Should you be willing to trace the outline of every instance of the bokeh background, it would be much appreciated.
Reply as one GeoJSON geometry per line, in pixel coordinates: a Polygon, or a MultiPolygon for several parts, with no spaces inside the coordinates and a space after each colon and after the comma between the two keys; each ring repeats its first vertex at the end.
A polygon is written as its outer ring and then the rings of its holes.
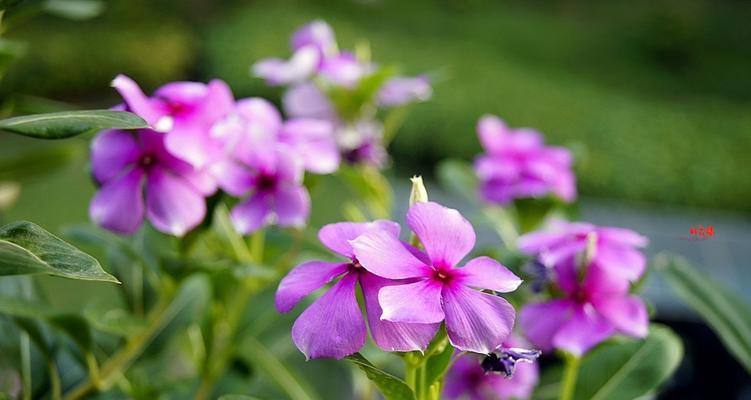
{"type": "MultiPolygon", "coordinates": [[[[148,92],[167,81],[225,79],[238,97],[263,96],[278,102],[281,91],[249,76],[249,65],[263,57],[288,55],[288,37],[297,26],[320,17],[334,27],[342,49],[368,40],[375,61],[398,65],[406,74],[428,73],[434,80],[435,95],[428,103],[415,105],[390,149],[394,182],[416,173],[431,177],[439,160],[450,158],[470,160],[481,150],[474,130],[477,119],[484,113],[498,114],[512,125],[541,129],[549,142],[574,149],[583,218],[596,222],[633,228],[651,237],[650,255],[666,249],[678,252],[751,301],[751,246],[751,2],[727,0],[537,1],[434,0],[224,1],[198,0],[111,0],[98,18],[79,22],[40,14],[9,30],[6,37],[26,43],[25,54],[12,65],[0,85],[5,112],[27,113],[69,108],[106,108],[120,100],[108,84],[118,72],[132,76],[148,92]],[[686,241],[691,226],[714,226],[715,236],[706,241],[686,241]]],[[[2,216],[4,220],[29,219],[55,232],[63,225],[87,220],[87,202],[95,189],[88,176],[86,140],[49,143],[0,134],[0,180],[14,179],[22,184],[19,202],[2,216]]],[[[688,357],[663,397],[684,399],[717,398],[751,399],[751,380],[721,346],[715,335],[674,298],[655,276],[647,286],[647,295],[657,308],[657,318],[671,325],[684,338],[688,357]]],[[[48,291],[64,291],[66,283],[52,279],[48,291]]],[[[106,288],[93,283],[90,296],[106,296],[106,288]]],[[[65,306],[78,307],[87,297],[73,298],[65,306]]],[[[459,207],[461,202],[447,194],[446,202],[459,207]]],[[[404,196],[406,185],[397,184],[397,192],[404,196]]]]}

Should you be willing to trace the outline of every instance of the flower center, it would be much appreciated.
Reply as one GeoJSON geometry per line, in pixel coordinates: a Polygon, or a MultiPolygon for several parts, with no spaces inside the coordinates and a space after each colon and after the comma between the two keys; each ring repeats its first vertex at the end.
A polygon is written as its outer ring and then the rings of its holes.
{"type": "Polygon", "coordinates": [[[452,277],[453,274],[448,269],[444,268],[437,268],[433,273],[433,279],[439,281],[443,283],[447,283],[451,281],[452,277]]]}
{"type": "Polygon", "coordinates": [[[363,268],[358,259],[353,257],[349,265],[348,266],[349,272],[357,273],[365,270],[363,268]]]}
{"type": "Polygon", "coordinates": [[[140,158],[138,163],[141,168],[148,169],[153,166],[156,162],[156,160],[154,156],[150,154],[145,154],[140,157],[140,158]]]}
{"type": "Polygon", "coordinates": [[[258,177],[256,181],[257,189],[260,191],[271,191],[275,189],[277,185],[277,180],[274,176],[267,174],[262,173],[258,177]]]}
{"type": "Polygon", "coordinates": [[[590,299],[588,294],[585,290],[581,289],[577,289],[574,294],[573,296],[573,300],[577,303],[579,304],[583,304],[588,303],[590,299]]]}

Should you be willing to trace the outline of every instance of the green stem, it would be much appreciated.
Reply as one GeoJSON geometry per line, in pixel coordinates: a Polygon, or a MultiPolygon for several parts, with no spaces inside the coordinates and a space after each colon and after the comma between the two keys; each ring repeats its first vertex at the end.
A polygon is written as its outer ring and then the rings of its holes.
{"type": "Polygon", "coordinates": [[[31,372],[30,349],[31,351],[30,342],[30,337],[26,331],[22,331],[20,336],[21,358],[21,363],[23,386],[23,400],[30,400],[32,397],[32,377],[31,372]]]}
{"type": "Polygon", "coordinates": [[[129,339],[125,346],[113,355],[100,369],[98,378],[95,382],[92,377],[75,387],[69,394],[65,396],[65,400],[74,400],[79,399],[100,388],[106,388],[112,378],[119,375],[123,370],[127,369],[134,360],[140,355],[142,351],[163,328],[179,309],[173,306],[174,289],[167,289],[168,294],[164,295],[152,311],[148,319],[149,323],[146,328],[137,335],[129,339]]]}
{"type": "Polygon", "coordinates": [[[565,355],[565,360],[563,382],[561,388],[560,400],[572,400],[574,395],[580,364],[580,357],[567,353],[565,355]]]}
{"type": "Polygon", "coordinates": [[[50,377],[51,391],[51,400],[61,400],[61,384],[60,379],[59,372],[55,363],[51,358],[48,362],[48,369],[50,377]]]}

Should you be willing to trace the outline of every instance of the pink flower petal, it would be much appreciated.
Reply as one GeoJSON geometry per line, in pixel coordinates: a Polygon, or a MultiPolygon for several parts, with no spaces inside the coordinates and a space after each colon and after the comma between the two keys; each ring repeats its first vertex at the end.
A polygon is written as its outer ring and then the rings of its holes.
{"type": "Polygon", "coordinates": [[[338,169],[340,161],[340,155],[338,147],[333,137],[334,130],[333,126],[329,121],[314,119],[292,119],[285,123],[279,135],[279,141],[286,143],[296,151],[304,161],[305,168],[313,173],[322,174],[332,173],[338,169]]]}
{"type": "Polygon", "coordinates": [[[553,338],[553,345],[557,348],[567,351],[577,356],[581,356],[589,350],[616,332],[612,325],[589,305],[577,307],[572,316],[558,331],[553,338]]]}
{"type": "Polygon", "coordinates": [[[127,166],[137,162],[141,154],[141,150],[132,132],[116,130],[106,130],[101,132],[95,137],[91,143],[91,154],[92,172],[94,176],[99,183],[105,183],[115,178],[122,173],[123,169],[127,166]]]}
{"type": "Polygon", "coordinates": [[[246,168],[240,164],[232,160],[225,160],[212,164],[209,168],[222,190],[234,196],[241,196],[247,193],[253,186],[254,178],[251,172],[246,168]]]}
{"type": "Polygon", "coordinates": [[[136,82],[122,74],[115,77],[111,84],[120,94],[125,101],[129,109],[134,113],[138,115],[152,126],[157,123],[164,114],[158,105],[151,99],[146,96],[136,82]]]}
{"type": "Polygon", "coordinates": [[[448,208],[433,202],[415,203],[407,212],[407,222],[422,243],[434,266],[454,266],[471,251],[475,243],[475,233],[471,225],[457,210],[448,208]]]}
{"type": "Polygon", "coordinates": [[[130,234],[135,232],[142,222],[144,213],[144,206],[142,186],[143,170],[136,168],[108,182],[96,193],[90,204],[89,213],[91,220],[98,225],[116,232],[130,234]]]}
{"type": "Polygon", "coordinates": [[[260,194],[255,194],[234,207],[231,213],[231,219],[236,230],[241,234],[246,235],[254,232],[269,223],[272,215],[271,210],[267,196],[260,194]]]}
{"type": "Polygon", "coordinates": [[[640,337],[645,337],[648,332],[648,315],[646,305],[638,296],[630,295],[618,297],[611,296],[601,298],[594,302],[594,306],[598,312],[602,315],[620,332],[631,336],[640,337]]]}
{"type": "Polygon", "coordinates": [[[347,274],[301,314],[295,322],[292,328],[292,338],[297,347],[308,359],[327,358],[333,358],[340,359],[356,352],[364,345],[367,335],[365,323],[356,298],[355,287],[357,280],[357,274],[347,274]]]}
{"type": "Polygon", "coordinates": [[[413,351],[424,351],[434,336],[440,325],[439,323],[429,324],[420,324],[398,323],[380,319],[383,312],[378,300],[378,292],[384,287],[395,284],[395,281],[388,280],[369,273],[361,273],[360,278],[360,283],[363,293],[371,335],[375,343],[382,349],[386,351],[398,351],[402,352],[413,351]]]}
{"type": "Polygon", "coordinates": [[[147,182],[147,217],[157,230],[166,233],[181,236],[197,226],[203,221],[206,211],[205,198],[186,181],[157,167],[153,167],[148,173],[147,182]]]}
{"type": "Polygon", "coordinates": [[[574,305],[570,300],[552,300],[541,303],[534,303],[526,305],[522,308],[519,318],[519,323],[522,331],[534,346],[546,351],[553,349],[553,339],[562,326],[569,320],[572,314],[574,305]]]}
{"type": "Polygon", "coordinates": [[[314,291],[323,286],[338,276],[347,271],[348,264],[344,263],[335,263],[320,261],[308,261],[297,266],[288,273],[281,281],[276,292],[275,304],[278,311],[284,313],[288,312],[303,298],[314,291]]]}
{"type": "Polygon", "coordinates": [[[488,289],[500,292],[510,292],[516,290],[522,282],[520,278],[497,261],[489,257],[479,257],[471,260],[462,268],[457,269],[461,274],[461,278],[459,282],[464,285],[482,289],[488,289]]]}
{"type": "Polygon", "coordinates": [[[646,269],[646,258],[641,251],[628,247],[601,245],[597,249],[595,256],[595,261],[604,268],[614,275],[620,276],[631,281],[635,281],[639,279],[646,269]]]}
{"type": "Polygon", "coordinates": [[[384,278],[397,279],[430,276],[433,270],[416,257],[393,235],[388,232],[380,231],[369,231],[361,235],[351,242],[354,253],[361,265],[371,272],[384,278]]]}
{"type": "Polygon", "coordinates": [[[310,198],[307,189],[302,186],[291,186],[280,189],[274,196],[274,212],[277,218],[277,224],[281,226],[296,227],[303,227],[306,223],[310,210],[310,198]]]}
{"type": "Polygon", "coordinates": [[[396,222],[385,220],[377,220],[369,223],[343,222],[330,224],[323,226],[318,233],[319,240],[329,249],[343,256],[351,258],[355,257],[353,248],[350,242],[367,231],[372,230],[383,230],[398,238],[400,227],[396,222]]]}
{"type": "Polygon", "coordinates": [[[379,319],[395,322],[410,323],[438,323],[444,320],[444,312],[441,306],[441,294],[442,284],[428,279],[424,279],[413,283],[400,285],[386,286],[380,290],[378,297],[383,313],[379,319]]]}
{"type": "Polygon", "coordinates": [[[445,324],[450,342],[457,350],[486,354],[491,352],[501,345],[511,332],[514,323],[515,313],[513,306],[502,298],[471,289],[459,284],[445,285],[443,291],[443,306],[446,320],[445,324]]]}

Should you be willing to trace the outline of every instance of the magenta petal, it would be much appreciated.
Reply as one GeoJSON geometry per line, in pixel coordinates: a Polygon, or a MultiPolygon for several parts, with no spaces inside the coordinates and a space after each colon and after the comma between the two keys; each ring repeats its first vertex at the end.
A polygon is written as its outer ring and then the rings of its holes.
{"type": "Polygon", "coordinates": [[[324,120],[312,119],[294,119],[286,122],[281,131],[279,137],[280,141],[289,145],[298,153],[303,160],[306,169],[314,173],[321,174],[326,174],[334,172],[338,169],[340,161],[340,155],[338,147],[334,139],[334,126],[329,122],[324,120]]]}
{"type": "Polygon", "coordinates": [[[383,231],[368,231],[351,242],[354,253],[361,265],[371,272],[384,278],[397,279],[430,276],[432,270],[416,257],[391,233],[383,231]]]}
{"type": "Polygon", "coordinates": [[[442,284],[429,279],[424,279],[413,283],[383,287],[377,296],[383,312],[379,319],[395,322],[412,323],[438,323],[444,320],[444,312],[441,306],[441,294],[442,284]]]}
{"type": "Polygon", "coordinates": [[[571,316],[573,309],[573,303],[568,300],[552,300],[546,302],[529,304],[524,306],[521,311],[519,317],[519,322],[521,329],[533,345],[545,351],[553,349],[553,339],[556,334],[571,316]]]}
{"type": "Polygon", "coordinates": [[[492,258],[483,256],[472,259],[462,268],[457,269],[461,274],[461,284],[481,289],[488,289],[500,292],[510,292],[516,290],[523,281],[507,268],[492,258]]]}
{"type": "Polygon", "coordinates": [[[310,208],[310,198],[306,188],[302,186],[294,186],[281,189],[276,193],[274,199],[275,203],[275,207],[274,211],[276,215],[278,225],[282,226],[297,227],[303,227],[308,219],[310,208]]]}
{"type": "Polygon", "coordinates": [[[95,137],[91,143],[91,154],[92,172],[94,176],[99,183],[104,183],[114,178],[120,174],[125,167],[138,161],[141,151],[137,142],[132,132],[117,130],[106,130],[101,132],[95,137]]]}
{"type": "Polygon", "coordinates": [[[254,232],[265,225],[270,222],[271,210],[268,200],[265,195],[255,194],[234,207],[231,213],[231,218],[234,226],[237,231],[244,235],[254,232]]]}
{"type": "Polygon", "coordinates": [[[128,234],[135,232],[143,221],[144,205],[141,183],[143,176],[143,171],[139,169],[134,169],[128,172],[104,185],[95,195],[90,204],[89,213],[91,220],[98,225],[113,231],[128,234]]]}
{"type": "Polygon", "coordinates": [[[327,358],[333,358],[340,359],[356,352],[364,345],[367,335],[365,323],[358,304],[355,290],[357,279],[357,274],[347,274],[301,314],[295,322],[292,328],[292,338],[297,347],[308,359],[327,358]]]}
{"type": "Polygon", "coordinates": [[[337,116],[333,105],[325,94],[312,82],[306,82],[290,87],[285,93],[282,99],[284,110],[289,117],[298,118],[317,118],[331,120],[336,120],[337,116]]]}
{"type": "Polygon", "coordinates": [[[111,84],[120,94],[125,101],[129,109],[134,113],[138,115],[151,125],[155,125],[164,114],[154,102],[154,101],[146,96],[136,82],[122,74],[115,77],[111,84]]]}
{"type": "Polygon", "coordinates": [[[257,134],[263,136],[275,135],[282,125],[282,118],[279,112],[274,105],[265,99],[256,97],[239,100],[237,103],[236,108],[238,114],[243,117],[254,130],[263,131],[261,132],[252,132],[252,134],[257,134]]]}
{"type": "Polygon", "coordinates": [[[188,162],[197,168],[203,168],[212,161],[220,159],[223,154],[222,145],[220,141],[213,139],[207,131],[194,127],[189,129],[174,130],[165,134],[165,144],[170,153],[188,162]]]}
{"type": "Polygon", "coordinates": [[[285,313],[291,310],[301,299],[329,282],[346,271],[348,264],[344,263],[335,263],[320,261],[308,261],[297,266],[288,273],[281,281],[276,292],[275,301],[276,308],[280,312],[285,313]]]}
{"type": "Polygon", "coordinates": [[[628,229],[615,227],[602,227],[597,229],[598,237],[603,241],[611,243],[616,243],[624,246],[643,247],[648,244],[648,239],[634,231],[628,229]]]}
{"type": "Polygon", "coordinates": [[[209,167],[212,174],[215,178],[220,188],[226,192],[234,196],[241,196],[248,192],[253,186],[254,178],[250,171],[239,163],[232,160],[224,160],[213,164],[209,167]]]}
{"type": "Polygon", "coordinates": [[[360,283],[363,293],[371,335],[376,344],[385,351],[424,351],[436,333],[440,325],[439,323],[429,324],[421,324],[399,323],[384,320],[380,318],[383,312],[378,300],[378,294],[381,288],[395,284],[395,281],[388,280],[369,273],[362,273],[360,277],[360,283]]]}
{"type": "Polygon", "coordinates": [[[234,97],[231,90],[225,81],[214,79],[208,83],[207,87],[208,91],[206,98],[202,101],[203,113],[202,117],[210,125],[229,114],[232,110],[235,104],[234,97]]]}
{"type": "Polygon", "coordinates": [[[627,247],[599,245],[595,257],[596,262],[611,273],[632,281],[639,279],[646,269],[646,259],[643,253],[632,248],[627,247]]]}
{"type": "Polygon", "coordinates": [[[645,303],[637,296],[629,295],[620,297],[612,296],[608,296],[601,298],[594,302],[594,306],[599,313],[603,316],[620,332],[631,336],[640,337],[645,337],[648,332],[648,315],[645,303]]]}
{"type": "Polygon", "coordinates": [[[415,203],[407,212],[407,222],[422,243],[434,266],[440,265],[445,266],[454,266],[471,251],[475,243],[475,233],[471,225],[457,210],[448,208],[433,202],[415,203]]]}
{"type": "Polygon", "coordinates": [[[329,249],[341,255],[351,258],[355,257],[352,245],[350,242],[368,230],[383,230],[398,237],[400,231],[400,227],[396,222],[385,220],[377,220],[369,223],[343,222],[330,224],[323,226],[318,233],[319,240],[329,249]]]}
{"type": "Polygon", "coordinates": [[[593,347],[615,333],[613,326],[602,316],[598,313],[589,305],[577,307],[570,320],[565,323],[555,335],[553,339],[553,345],[557,348],[567,351],[577,356],[581,356],[593,347]]]}
{"type": "Polygon", "coordinates": [[[515,311],[512,305],[502,298],[471,289],[459,284],[443,286],[443,307],[446,319],[445,323],[449,339],[452,345],[459,350],[487,354],[498,348],[509,335],[513,327],[515,316],[515,311]]]}
{"type": "Polygon", "coordinates": [[[182,236],[202,222],[206,213],[206,207],[204,197],[186,181],[156,166],[149,171],[147,179],[147,193],[146,198],[148,219],[158,231],[178,236],[182,236]]]}
{"type": "Polygon", "coordinates": [[[509,134],[509,127],[499,118],[492,115],[485,115],[478,120],[477,130],[480,141],[484,149],[491,154],[499,154],[506,148],[509,134]]]}

